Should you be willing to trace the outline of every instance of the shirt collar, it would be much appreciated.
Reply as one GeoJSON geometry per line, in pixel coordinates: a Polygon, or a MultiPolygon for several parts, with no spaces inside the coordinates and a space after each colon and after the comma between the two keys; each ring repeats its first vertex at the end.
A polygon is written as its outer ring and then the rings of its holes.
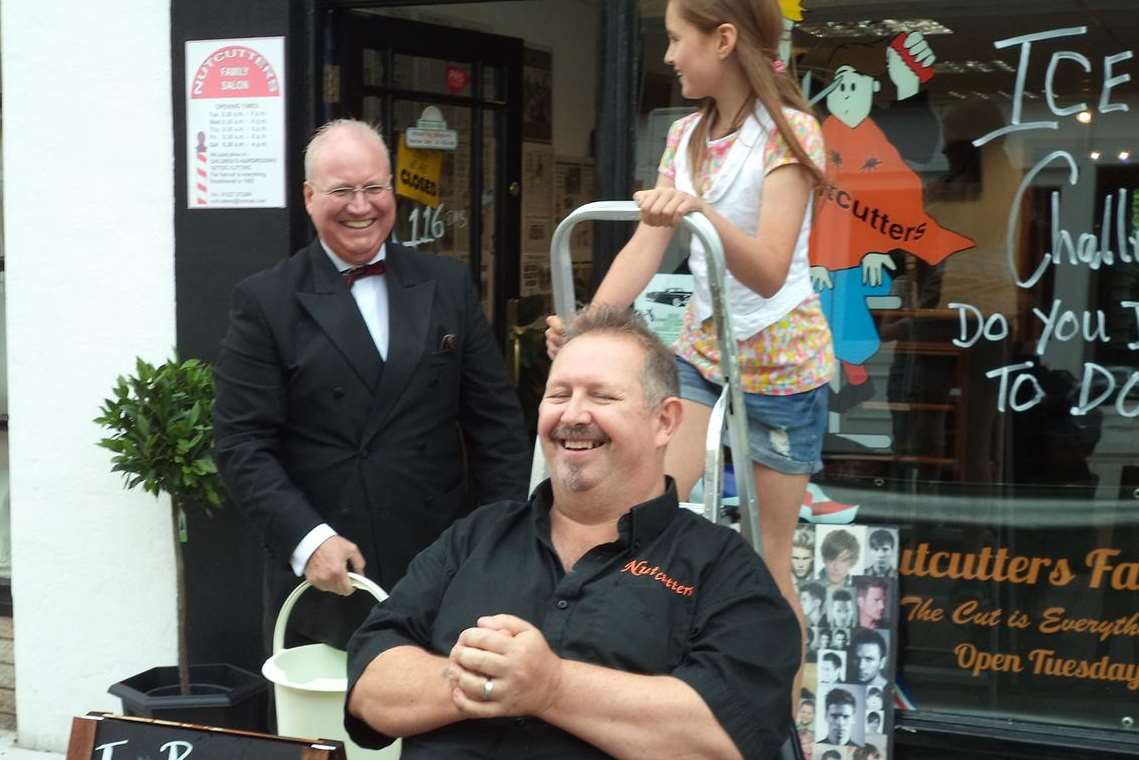
{"type": "MultiPolygon", "coordinates": [[[[672,477],[665,475],[665,492],[659,496],[636,505],[618,519],[618,541],[628,546],[642,546],[654,540],[667,526],[679,510],[679,505],[675,482],[672,477]]],[[[536,488],[531,499],[531,506],[535,523],[539,530],[538,535],[549,541],[550,533],[549,512],[553,504],[553,494],[551,484],[548,478],[536,488]]]]}
{"type": "MultiPolygon", "coordinates": [[[[324,251],[338,271],[342,273],[360,265],[354,265],[344,261],[332,251],[322,239],[318,238],[321,246],[324,251]]],[[[366,265],[386,259],[386,243],[383,243],[374,257],[363,264],[366,265]]]]}

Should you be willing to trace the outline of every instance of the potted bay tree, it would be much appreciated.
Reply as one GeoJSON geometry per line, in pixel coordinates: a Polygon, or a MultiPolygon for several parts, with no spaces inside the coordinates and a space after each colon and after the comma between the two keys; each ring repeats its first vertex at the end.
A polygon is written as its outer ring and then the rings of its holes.
{"type": "Polygon", "coordinates": [[[207,514],[224,505],[224,488],[211,453],[213,444],[212,411],[214,392],[212,367],[198,360],[172,359],[156,367],[138,357],[133,375],[118,377],[111,397],[105,400],[95,421],[108,432],[97,444],[111,451],[112,470],[123,474],[125,488],[170,496],[176,584],[178,647],[178,665],[152,668],[112,685],[108,691],[122,699],[125,714],[234,728],[264,730],[266,719],[267,684],[260,676],[227,664],[189,665],[186,635],[187,622],[183,546],[187,539],[185,514],[188,509],[203,509],[207,514]]]}

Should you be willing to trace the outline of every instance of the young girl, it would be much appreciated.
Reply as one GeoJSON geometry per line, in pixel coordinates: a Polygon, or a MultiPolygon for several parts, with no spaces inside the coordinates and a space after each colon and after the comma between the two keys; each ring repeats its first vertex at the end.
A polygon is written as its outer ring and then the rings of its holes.
{"type": "MultiPolygon", "coordinates": [[[[664,60],[675,69],[685,98],[702,100],[699,111],[672,124],[654,189],[634,194],[643,217],[632,238],[619,254],[596,294],[595,302],[628,306],[656,272],[681,216],[698,210],[712,222],[723,244],[728,268],[727,301],[732,312],[749,427],[749,447],[754,466],[766,562],[779,587],[802,621],[802,613],[791,575],[792,537],[810,474],[820,469],[821,444],[826,425],[828,387],[835,363],[828,326],[810,282],[807,256],[813,191],[822,181],[825,156],[820,127],[799,89],[777,57],[784,24],[778,0],[668,0],[665,20],[669,44],[664,60]]],[[[696,284],[675,346],[684,406],[683,425],[668,448],[666,467],[684,500],[702,474],[704,441],[711,410],[720,392],[722,379],[703,247],[694,239],[688,262],[696,284]]],[[[562,324],[551,316],[546,340],[552,356],[560,343],[562,324]]]]}

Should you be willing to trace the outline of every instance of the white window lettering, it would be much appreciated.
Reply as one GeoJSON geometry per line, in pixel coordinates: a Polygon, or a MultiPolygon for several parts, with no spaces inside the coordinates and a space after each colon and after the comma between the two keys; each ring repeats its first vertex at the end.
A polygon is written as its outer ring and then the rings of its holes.
{"type": "Polygon", "coordinates": [[[1080,63],[1086,73],[1091,73],[1092,69],[1090,61],[1084,55],[1071,51],[1061,51],[1053,54],[1048,66],[1045,79],[1045,95],[1048,106],[1052,112],[1058,116],[1069,116],[1087,110],[1086,102],[1062,108],[1056,105],[1053,83],[1055,72],[1060,60],[1072,60],[1080,63]]]}
{"type": "Polygon", "coordinates": [[[1032,361],[1010,365],[985,372],[987,378],[1000,377],[997,404],[998,411],[1003,413],[1011,406],[1012,410],[1016,412],[1024,411],[1037,405],[1045,398],[1046,394],[1036,378],[1024,372],[1036,365],[1032,361]],[[1024,401],[1021,391],[1026,383],[1030,384],[1033,391],[1033,396],[1024,401]],[[1014,373],[1018,373],[1012,384],[1011,392],[1009,386],[1009,376],[1014,373]]]}
{"type": "Polygon", "coordinates": [[[1022,124],[1021,119],[1024,95],[1032,44],[1036,42],[1068,36],[1076,36],[1086,34],[1087,26],[1079,26],[1052,30],[1009,38],[994,42],[994,48],[1002,49],[1019,44],[1021,48],[1012,103],[1011,124],[974,140],[974,146],[979,147],[997,137],[1019,131],[1038,129],[1058,129],[1058,121],[1041,121],[1022,124]]]}
{"type": "Polygon", "coordinates": [[[1117,76],[1112,76],[1112,69],[1115,64],[1131,59],[1133,55],[1132,51],[1124,51],[1104,58],[1105,78],[1098,109],[1102,113],[1117,111],[1129,111],[1129,105],[1125,103],[1110,103],[1111,91],[1114,88],[1131,80],[1130,74],[1124,74],[1117,76]]]}

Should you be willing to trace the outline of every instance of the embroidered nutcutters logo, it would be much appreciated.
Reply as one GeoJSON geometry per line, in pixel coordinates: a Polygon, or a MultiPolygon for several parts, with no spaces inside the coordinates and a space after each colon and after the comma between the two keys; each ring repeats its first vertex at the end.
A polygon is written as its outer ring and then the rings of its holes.
{"type": "Polygon", "coordinates": [[[631,560],[622,568],[621,573],[629,573],[635,576],[648,576],[660,583],[670,590],[681,596],[692,597],[694,593],[694,585],[683,585],[655,565],[651,566],[644,560],[631,560]]]}

